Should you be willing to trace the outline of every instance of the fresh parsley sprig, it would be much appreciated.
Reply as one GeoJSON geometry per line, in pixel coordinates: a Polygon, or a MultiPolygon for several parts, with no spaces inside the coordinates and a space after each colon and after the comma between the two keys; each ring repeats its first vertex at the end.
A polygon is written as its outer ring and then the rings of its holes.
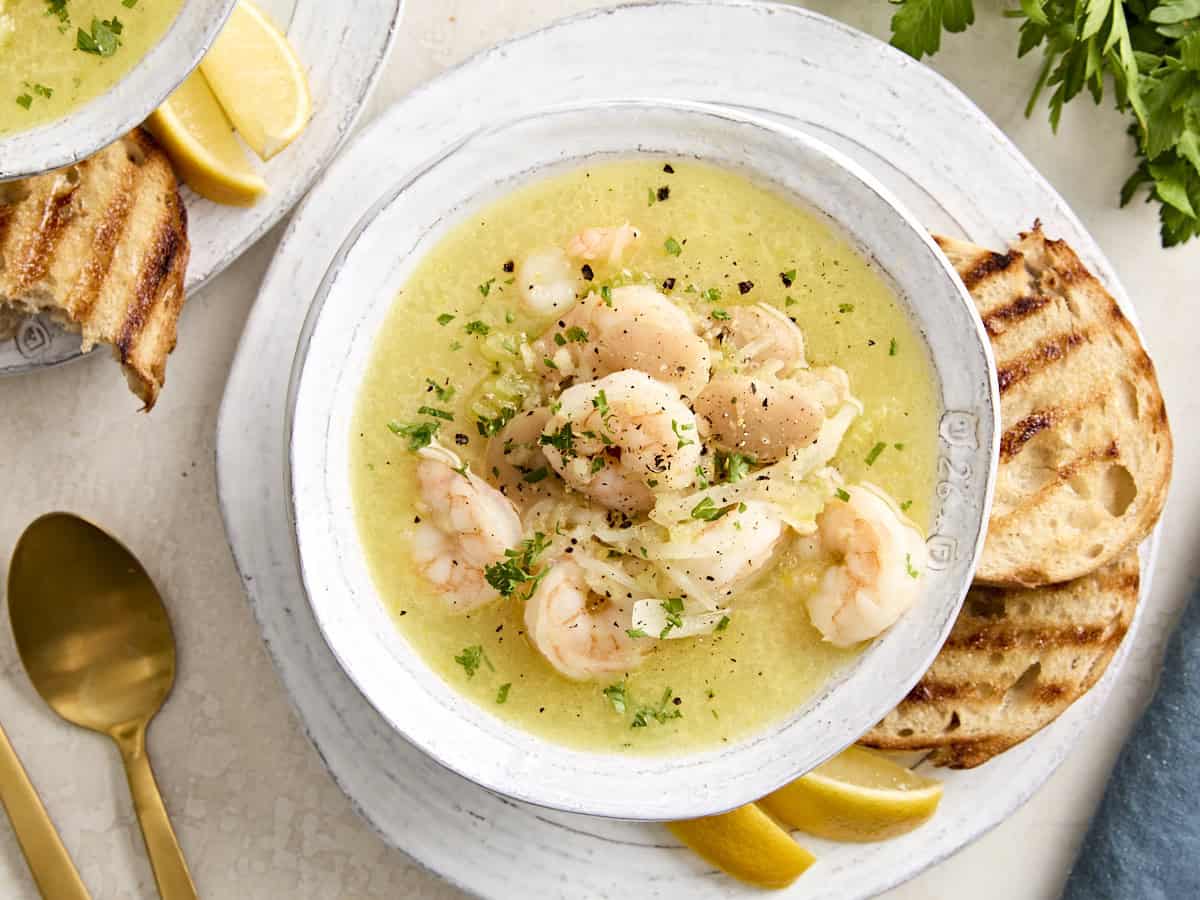
{"type": "MultiPolygon", "coordinates": [[[[1022,57],[1040,47],[1044,59],[1025,112],[1029,116],[1047,90],[1050,124],[1057,131],[1064,105],[1085,91],[1098,103],[1103,102],[1106,85],[1110,83],[1116,109],[1130,113],[1138,165],[1122,188],[1120,198],[1123,207],[1145,190],[1147,202],[1159,203],[1161,245],[1174,247],[1200,235],[1200,0],[1017,0],[1018,5],[1004,15],[1021,20],[1017,53],[1022,57]]],[[[942,30],[959,33],[974,22],[973,0],[899,0],[891,22],[892,44],[918,59],[939,49],[942,30]]]]}

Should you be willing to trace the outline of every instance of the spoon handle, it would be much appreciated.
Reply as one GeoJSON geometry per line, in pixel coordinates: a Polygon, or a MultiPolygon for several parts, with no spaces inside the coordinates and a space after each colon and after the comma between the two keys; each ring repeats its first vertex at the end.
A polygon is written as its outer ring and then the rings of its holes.
{"type": "Polygon", "coordinates": [[[20,846],[42,897],[48,900],[90,900],[90,896],[4,731],[0,727],[0,800],[7,811],[20,846]]]}
{"type": "Polygon", "coordinates": [[[170,822],[145,749],[145,723],[134,728],[112,734],[120,749],[140,826],[160,897],[164,900],[196,900],[197,894],[187,865],[170,822]]]}

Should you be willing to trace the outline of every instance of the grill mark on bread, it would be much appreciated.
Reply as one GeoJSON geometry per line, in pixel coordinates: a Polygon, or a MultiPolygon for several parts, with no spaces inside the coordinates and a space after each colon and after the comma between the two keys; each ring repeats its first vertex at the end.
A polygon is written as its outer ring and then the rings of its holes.
{"type": "Polygon", "coordinates": [[[1006,271],[1016,263],[1021,263],[1021,255],[1013,250],[1005,254],[990,253],[973,262],[969,268],[965,268],[961,273],[961,277],[966,288],[970,291],[974,290],[984,281],[1006,271]]]}
{"type": "Polygon", "coordinates": [[[1070,352],[1083,344],[1087,338],[1086,332],[1071,331],[1054,337],[1042,342],[1032,350],[1005,364],[998,371],[999,390],[1002,394],[1010,388],[1066,357],[1070,352]]]}
{"type": "Polygon", "coordinates": [[[148,311],[158,297],[160,287],[170,271],[180,247],[180,233],[170,219],[161,222],[156,234],[142,259],[135,291],[135,301],[129,309],[116,345],[122,362],[128,362],[130,349],[146,323],[148,311]]]}
{"type": "Polygon", "coordinates": [[[1000,453],[1002,460],[1007,460],[1017,455],[1031,439],[1044,430],[1051,428],[1055,425],[1058,419],[1057,411],[1053,409],[1048,409],[1033,413],[1021,420],[1013,427],[1003,432],[1000,444],[1000,453]]]}
{"type": "Polygon", "coordinates": [[[1024,295],[1001,306],[982,317],[985,329],[990,338],[998,337],[1008,326],[1029,316],[1045,307],[1051,301],[1043,294],[1024,295]]]}
{"type": "Polygon", "coordinates": [[[1034,648],[1046,646],[1087,646],[1100,643],[1104,640],[1109,630],[1108,625],[1080,624],[1059,627],[1051,625],[1015,628],[1001,623],[982,626],[977,630],[968,634],[952,635],[945,644],[946,648],[959,651],[1008,650],[1019,648],[1034,648]]]}
{"type": "Polygon", "coordinates": [[[62,191],[53,190],[46,199],[38,226],[26,245],[15,282],[16,293],[23,292],[44,277],[52,260],[55,248],[70,218],[74,188],[62,191]]]}
{"type": "Polygon", "coordinates": [[[131,209],[135,186],[135,179],[132,173],[127,172],[105,208],[103,218],[95,230],[91,244],[91,254],[75,286],[73,293],[67,304],[76,318],[86,318],[91,312],[102,291],[111,269],[117,246],[125,231],[131,209]]]}

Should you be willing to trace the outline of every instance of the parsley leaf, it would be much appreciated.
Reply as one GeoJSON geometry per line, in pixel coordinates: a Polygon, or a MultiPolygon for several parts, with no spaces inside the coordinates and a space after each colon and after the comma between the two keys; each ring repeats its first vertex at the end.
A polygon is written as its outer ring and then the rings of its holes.
{"type": "Polygon", "coordinates": [[[77,32],[77,49],[89,53],[103,57],[110,57],[114,55],[121,44],[119,36],[123,30],[123,25],[115,15],[111,20],[103,20],[93,17],[89,33],[80,27],[77,32]]]}
{"type": "Polygon", "coordinates": [[[438,325],[444,326],[455,319],[455,315],[447,313],[442,313],[437,318],[438,325]]]}
{"type": "Polygon", "coordinates": [[[408,438],[408,449],[415,452],[427,446],[431,443],[439,428],[439,422],[431,421],[409,424],[400,424],[394,421],[389,421],[386,426],[392,433],[402,437],[408,438]]]}
{"type": "Polygon", "coordinates": [[[481,645],[473,645],[463,649],[460,655],[454,656],[454,661],[462,666],[468,678],[473,678],[481,664],[486,664],[489,670],[495,670],[481,645]]]}
{"type": "Polygon", "coordinates": [[[502,705],[507,701],[512,685],[511,683],[504,683],[498,688],[495,703],[502,705]]]}
{"type": "Polygon", "coordinates": [[[973,0],[900,0],[897,11],[891,20],[892,44],[917,59],[927,54],[931,55],[939,51],[942,28],[951,33],[961,32],[974,22],[973,0]]]}
{"type": "Polygon", "coordinates": [[[906,571],[909,576],[914,579],[919,578],[920,573],[912,564],[911,554],[906,554],[905,563],[906,571]]]}
{"type": "Polygon", "coordinates": [[[738,508],[739,504],[732,503],[722,507],[717,507],[711,497],[705,495],[690,512],[692,518],[711,522],[719,519],[738,508]]]}
{"type": "Polygon", "coordinates": [[[688,424],[681,424],[672,419],[672,429],[677,439],[677,449],[681,449],[696,442],[684,437],[680,432],[694,430],[694,425],[688,424]]]}
{"type": "Polygon", "coordinates": [[[625,714],[627,707],[627,690],[625,682],[621,681],[613,684],[603,689],[602,693],[610,702],[615,712],[619,714],[625,714]]]}
{"type": "Polygon", "coordinates": [[[868,466],[872,466],[876,461],[880,455],[886,448],[886,443],[881,441],[875,444],[867,454],[865,458],[865,461],[868,466]]]}
{"type": "Polygon", "coordinates": [[[665,625],[660,633],[659,638],[666,638],[671,630],[683,627],[682,615],[684,608],[684,603],[682,597],[673,597],[661,602],[661,606],[665,613],[665,625]]]}
{"type": "Polygon", "coordinates": [[[465,333],[483,336],[489,335],[490,327],[485,323],[479,320],[474,320],[464,325],[465,333]]]}
{"type": "Polygon", "coordinates": [[[669,255],[678,257],[682,251],[682,245],[673,237],[668,237],[664,243],[664,248],[667,254],[669,255]]]}
{"type": "Polygon", "coordinates": [[[533,568],[537,559],[550,544],[543,532],[535,532],[533,536],[524,540],[514,549],[505,549],[505,559],[486,566],[484,571],[485,579],[503,598],[511,597],[521,585],[528,586],[521,599],[527,600],[531,597],[547,570],[543,568],[540,572],[534,572],[533,568]]]}

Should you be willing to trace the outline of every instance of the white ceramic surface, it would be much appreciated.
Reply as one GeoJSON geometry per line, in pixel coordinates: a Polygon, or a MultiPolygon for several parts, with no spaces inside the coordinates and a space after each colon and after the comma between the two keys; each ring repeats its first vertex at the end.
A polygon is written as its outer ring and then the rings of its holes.
{"type": "Polygon", "coordinates": [[[142,121],[178,86],[199,62],[234,6],[235,0],[186,0],[175,19],[161,39],[132,70],[110,89],[60,118],[30,129],[0,136],[0,182],[69,165],[109,144],[142,121]]]}
{"type": "Polygon", "coordinates": [[[986,522],[999,439],[996,391],[988,341],[961,283],[918,221],[897,207],[889,192],[859,166],[800,132],[730,109],[644,100],[560,108],[485,129],[416,172],[397,170],[398,182],[380,185],[380,198],[367,216],[351,230],[317,296],[298,358],[298,381],[291,433],[292,500],[303,574],[310,601],[330,647],[363,694],[402,735],[455,772],[501,794],[557,809],[627,819],[658,820],[690,818],[720,812],[758,798],[819,764],[852,742],[898,703],[924,673],[952,625],[968,585],[986,522]],[[930,497],[935,525],[920,601],[888,632],[791,715],[767,728],[714,750],[671,756],[580,752],[546,741],[507,724],[458,693],[427,665],[397,630],[376,588],[356,528],[351,477],[352,421],[377,334],[411,272],[446,233],[472,212],[536,178],[594,161],[644,155],[665,159],[700,159],[739,172],[810,208],[832,223],[893,287],[924,339],[938,379],[939,485],[930,497]]]}
{"type": "MultiPolygon", "coordinates": [[[[1128,298],[1099,248],[1061,198],[969,100],[934,72],[845,26],[791,7],[726,2],[700,6],[666,3],[589,14],[489,50],[409,95],[351,145],[296,216],[251,315],[227,386],[217,447],[221,506],[242,579],[280,675],[322,759],[359,810],[385,839],[472,893],[493,897],[756,897],[682,851],[661,826],[624,824],[547,812],[498,798],[447,772],[400,739],[361,697],[328,650],[302,596],[296,551],[285,510],[285,386],[305,310],[296,298],[312,296],[337,249],[335,240],[367,211],[373,183],[431,157],[462,133],[463,124],[526,111],[531,101],[568,102],[624,91],[632,97],[652,83],[658,95],[766,110],[844,151],[888,185],[930,228],[998,247],[1038,214],[1052,234],[1068,239],[1130,314],[1128,298]],[[591,61],[621,46],[631,61],[595,84],[591,61]],[[737,47],[745,58],[717,69],[710,61],[728,56],[737,47]]],[[[871,896],[941,860],[1000,822],[1030,797],[1073,748],[1096,741],[1086,730],[1114,686],[1147,609],[1143,601],[1132,630],[1099,686],[1038,736],[976,771],[940,773],[948,787],[938,818],[918,832],[879,846],[815,846],[822,856],[816,867],[785,896],[847,900],[871,896]]],[[[945,895],[1031,896],[1011,887],[1011,872],[986,869],[947,885],[945,895]],[[995,875],[1009,888],[977,882],[995,875]]],[[[1080,806],[1041,812],[1030,833],[1063,842],[1059,821],[1070,815],[1074,834],[1082,827],[1080,806]]],[[[1018,864],[1041,846],[995,856],[1018,864]]],[[[1038,870],[1039,896],[1049,897],[1054,879],[1038,870]]],[[[1160,605],[1150,618],[1159,634],[1169,618],[1160,605]]],[[[1154,560],[1146,553],[1142,572],[1147,576],[1154,560]]],[[[1153,238],[1153,223],[1139,220],[1153,238]]]]}
{"type": "MultiPolygon", "coordinates": [[[[269,193],[254,206],[247,208],[224,206],[207,201],[185,187],[182,191],[188,213],[191,254],[185,283],[190,296],[233,261],[289,211],[324,169],[350,132],[379,75],[396,33],[404,0],[356,0],[352,3],[325,3],[320,0],[259,0],[259,4],[285,32],[305,65],[313,94],[314,114],[298,141],[266,164],[251,160],[270,185],[269,193]]],[[[54,325],[46,315],[27,319],[12,340],[0,341],[0,375],[14,375],[80,358],[80,337],[54,325]]],[[[128,124],[131,128],[159,103],[157,99],[128,124]]],[[[197,0],[190,0],[184,10],[190,11],[197,0]]]]}

